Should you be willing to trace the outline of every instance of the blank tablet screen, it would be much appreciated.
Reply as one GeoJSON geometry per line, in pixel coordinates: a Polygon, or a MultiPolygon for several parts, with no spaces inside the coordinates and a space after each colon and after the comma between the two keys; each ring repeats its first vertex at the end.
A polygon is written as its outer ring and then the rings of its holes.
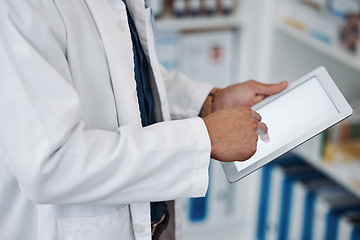
{"type": "Polygon", "coordinates": [[[275,151],[299,137],[309,130],[314,129],[322,123],[336,116],[339,112],[334,104],[325,91],[317,77],[313,77],[281,96],[281,101],[277,98],[255,110],[257,112],[262,116],[262,121],[267,125],[270,138],[270,143],[265,143],[259,138],[257,148],[257,152],[248,160],[244,162],[235,162],[235,165],[238,171],[240,171],[271,153],[275,151]]]}

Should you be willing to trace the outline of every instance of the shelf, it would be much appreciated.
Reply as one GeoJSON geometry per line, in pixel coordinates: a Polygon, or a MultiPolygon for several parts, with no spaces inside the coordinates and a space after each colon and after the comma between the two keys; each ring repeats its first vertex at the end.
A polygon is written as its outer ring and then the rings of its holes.
{"type": "Polygon", "coordinates": [[[199,17],[193,18],[189,17],[183,18],[162,18],[156,20],[158,31],[163,32],[170,31],[175,32],[173,31],[193,30],[202,29],[202,30],[218,28],[237,28],[241,27],[241,20],[239,16],[217,16],[213,17],[199,17]]]}
{"type": "Polygon", "coordinates": [[[332,58],[333,59],[338,61],[360,72],[360,57],[359,59],[346,52],[338,47],[331,46],[324,43],[319,40],[312,37],[303,32],[285,24],[280,21],[277,21],[276,25],[276,29],[287,35],[293,38],[297,41],[301,42],[318,51],[332,58]]]}
{"type": "Polygon", "coordinates": [[[325,163],[320,159],[313,156],[305,151],[299,151],[295,149],[294,152],[300,156],[304,158],[305,161],[318,170],[346,189],[357,197],[360,198],[360,185],[357,181],[357,183],[352,180],[346,178],[346,175],[341,172],[339,168],[334,165],[329,164],[325,163]]]}

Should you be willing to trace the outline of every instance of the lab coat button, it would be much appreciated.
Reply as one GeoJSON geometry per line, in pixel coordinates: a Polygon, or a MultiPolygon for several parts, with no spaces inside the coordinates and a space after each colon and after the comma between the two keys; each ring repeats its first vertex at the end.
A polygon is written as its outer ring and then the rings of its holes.
{"type": "Polygon", "coordinates": [[[135,232],[138,233],[143,233],[145,230],[145,226],[141,224],[134,224],[134,226],[133,227],[135,232]]]}
{"type": "Polygon", "coordinates": [[[122,32],[126,31],[125,30],[125,22],[120,20],[121,21],[118,21],[117,25],[119,30],[122,32]]]}

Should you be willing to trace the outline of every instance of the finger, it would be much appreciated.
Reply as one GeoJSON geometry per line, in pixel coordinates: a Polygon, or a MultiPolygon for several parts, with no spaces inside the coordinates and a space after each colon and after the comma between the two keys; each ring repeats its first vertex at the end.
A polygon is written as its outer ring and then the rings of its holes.
{"type": "Polygon", "coordinates": [[[280,92],[284,90],[288,85],[287,81],[284,81],[277,84],[264,84],[259,82],[253,81],[252,84],[252,86],[256,94],[259,94],[268,96],[273,95],[280,92]]]}
{"type": "Polygon", "coordinates": [[[259,122],[257,127],[256,132],[263,141],[267,143],[268,141],[269,143],[270,139],[268,132],[268,129],[266,125],[267,124],[265,124],[261,122],[259,122]]]}
{"type": "Polygon", "coordinates": [[[257,94],[254,98],[254,102],[257,103],[265,99],[267,96],[262,94],[257,94]]]}
{"type": "Polygon", "coordinates": [[[258,127],[257,125],[256,132],[259,134],[266,134],[268,132],[268,128],[267,128],[266,124],[265,124],[262,122],[258,122],[258,127]]]}
{"type": "Polygon", "coordinates": [[[262,118],[261,119],[261,115],[254,111],[252,111],[252,117],[258,121],[261,122],[262,118]]]}

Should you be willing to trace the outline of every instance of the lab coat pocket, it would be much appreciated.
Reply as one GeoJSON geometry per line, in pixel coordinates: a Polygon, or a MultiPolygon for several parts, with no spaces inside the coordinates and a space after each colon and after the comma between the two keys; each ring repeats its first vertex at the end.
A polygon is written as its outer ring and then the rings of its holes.
{"type": "Polygon", "coordinates": [[[76,218],[66,218],[58,220],[59,236],[59,240],[123,240],[130,240],[134,239],[130,213],[128,205],[114,212],[97,216],[76,218]]]}

